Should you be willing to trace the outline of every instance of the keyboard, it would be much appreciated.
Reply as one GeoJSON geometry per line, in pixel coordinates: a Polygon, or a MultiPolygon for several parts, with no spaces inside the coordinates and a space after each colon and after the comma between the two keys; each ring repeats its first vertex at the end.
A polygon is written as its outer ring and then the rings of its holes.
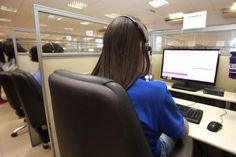
{"type": "Polygon", "coordinates": [[[203,113],[203,111],[198,109],[187,106],[181,105],[182,104],[177,104],[178,107],[180,111],[187,121],[198,124],[200,123],[203,113]]]}

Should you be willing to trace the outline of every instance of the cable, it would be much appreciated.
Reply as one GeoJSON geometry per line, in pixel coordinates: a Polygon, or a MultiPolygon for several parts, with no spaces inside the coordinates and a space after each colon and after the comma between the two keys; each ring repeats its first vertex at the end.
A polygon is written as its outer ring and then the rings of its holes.
{"type": "Polygon", "coordinates": [[[224,113],[220,115],[221,122],[219,123],[222,124],[223,122],[223,118],[221,118],[227,114],[227,111],[223,109],[221,109],[225,112],[224,113]]]}
{"type": "Polygon", "coordinates": [[[195,101],[194,103],[187,105],[185,105],[189,107],[195,104],[197,103],[195,101]]]}

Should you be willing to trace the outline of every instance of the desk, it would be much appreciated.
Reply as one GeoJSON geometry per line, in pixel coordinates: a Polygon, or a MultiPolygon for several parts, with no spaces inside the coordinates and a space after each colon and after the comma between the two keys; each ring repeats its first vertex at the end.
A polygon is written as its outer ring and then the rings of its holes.
{"type": "Polygon", "coordinates": [[[224,93],[224,97],[211,95],[209,94],[205,94],[204,95],[203,90],[200,90],[196,92],[187,91],[187,90],[176,89],[171,87],[173,83],[167,82],[165,82],[169,91],[173,91],[175,92],[182,93],[190,95],[202,97],[216,100],[225,101],[226,103],[227,108],[229,108],[230,103],[236,103],[236,93],[230,92],[225,91],[224,93]]]}
{"type": "MultiPolygon", "coordinates": [[[[203,116],[201,121],[200,124],[189,123],[189,136],[195,139],[203,142],[216,147],[225,151],[229,152],[233,154],[236,154],[236,112],[234,111],[229,110],[211,106],[203,104],[197,103],[196,102],[195,104],[190,106],[196,108],[203,110],[203,116]],[[207,129],[207,125],[212,121],[216,121],[221,122],[220,115],[224,113],[223,109],[224,110],[228,112],[227,113],[223,118],[223,125],[222,129],[217,132],[212,132],[208,130],[207,129]]],[[[176,98],[174,98],[175,102],[184,105],[189,105],[194,103],[194,102],[176,98]]]]}

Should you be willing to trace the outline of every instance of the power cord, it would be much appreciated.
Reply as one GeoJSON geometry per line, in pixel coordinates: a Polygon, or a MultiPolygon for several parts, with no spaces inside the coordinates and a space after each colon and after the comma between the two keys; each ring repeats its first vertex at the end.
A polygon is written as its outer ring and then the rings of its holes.
{"type": "Polygon", "coordinates": [[[190,107],[194,105],[195,104],[197,103],[195,102],[191,103],[193,104],[185,105],[189,107],[190,107]]]}
{"type": "Polygon", "coordinates": [[[223,118],[221,118],[227,114],[227,111],[223,109],[221,109],[225,112],[224,113],[220,115],[221,122],[219,123],[222,124],[223,122],[223,118]]]}

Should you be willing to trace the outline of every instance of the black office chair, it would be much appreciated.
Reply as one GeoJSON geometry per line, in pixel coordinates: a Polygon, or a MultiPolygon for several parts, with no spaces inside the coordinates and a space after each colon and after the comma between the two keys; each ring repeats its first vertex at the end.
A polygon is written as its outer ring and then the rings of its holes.
{"type": "Polygon", "coordinates": [[[20,102],[21,100],[25,113],[30,125],[34,128],[39,135],[43,143],[43,147],[46,148],[48,147],[49,137],[47,127],[46,118],[43,100],[42,91],[41,87],[31,74],[27,72],[21,70],[17,70],[12,72],[12,74],[14,81],[16,87],[19,94],[20,102]]]}
{"type": "MultiPolygon", "coordinates": [[[[0,71],[0,80],[2,84],[4,90],[7,98],[11,107],[15,110],[16,114],[19,118],[24,118],[25,116],[22,107],[22,105],[18,97],[18,94],[14,85],[14,82],[12,78],[12,74],[9,72],[0,71]]],[[[11,134],[12,137],[16,137],[18,134],[18,132],[27,127],[26,123],[23,124],[23,125],[14,130],[11,134]]]]}
{"type": "Polygon", "coordinates": [[[87,157],[153,157],[152,153],[144,135],[143,131],[137,118],[134,110],[126,92],[120,85],[109,79],[93,76],[77,74],[62,70],[59,70],[50,75],[49,81],[55,125],[61,157],[79,157],[77,156],[87,157]]]}

